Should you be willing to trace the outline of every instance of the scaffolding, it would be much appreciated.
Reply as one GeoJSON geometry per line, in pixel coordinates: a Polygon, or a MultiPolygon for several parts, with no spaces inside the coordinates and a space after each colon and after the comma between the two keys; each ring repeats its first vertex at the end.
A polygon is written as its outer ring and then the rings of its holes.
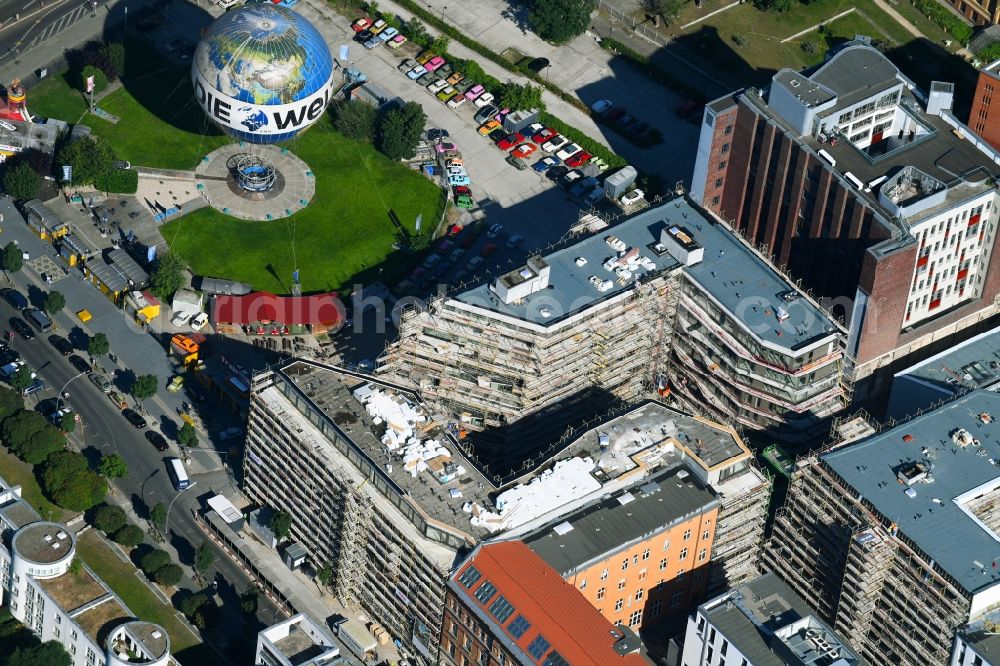
{"type": "Polygon", "coordinates": [[[360,591],[363,586],[366,571],[370,565],[366,553],[366,546],[373,513],[372,499],[364,491],[363,486],[367,480],[357,487],[343,470],[335,468],[332,473],[341,490],[340,497],[342,507],[338,559],[335,568],[337,572],[335,590],[337,597],[346,605],[357,605],[362,601],[360,591]]]}

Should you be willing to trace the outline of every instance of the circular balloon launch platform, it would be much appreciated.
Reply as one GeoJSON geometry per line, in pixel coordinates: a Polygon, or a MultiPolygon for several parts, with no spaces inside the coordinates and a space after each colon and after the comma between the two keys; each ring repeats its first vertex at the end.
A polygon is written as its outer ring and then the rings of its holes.
{"type": "Polygon", "coordinates": [[[240,143],[221,147],[204,157],[196,169],[196,186],[213,208],[239,219],[264,221],[285,218],[308,205],[315,193],[315,179],[307,164],[286,149],[271,145],[255,145],[240,143]]]}

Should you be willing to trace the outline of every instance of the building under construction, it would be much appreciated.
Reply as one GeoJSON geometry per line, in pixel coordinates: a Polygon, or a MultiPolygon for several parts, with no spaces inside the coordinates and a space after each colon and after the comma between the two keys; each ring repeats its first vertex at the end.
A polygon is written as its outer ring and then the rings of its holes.
{"type": "Polygon", "coordinates": [[[1000,605],[1000,425],[1000,394],[976,389],[890,429],[885,429],[853,443],[837,443],[821,453],[798,461],[785,504],[778,512],[764,558],[765,565],[784,579],[870,663],[919,666],[948,663],[956,630],[982,617],[1000,605]]]}
{"type": "Polygon", "coordinates": [[[628,403],[658,390],[662,396],[672,392],[685,407],[698,413],[708,409],[715,420],[728,423],[734,414],[743,426],[798,440],[813,437],[846,402],[840,376],[844,330],[757,252],[712,216],[680,196],[587,237],[573,241],[542,256],[530,256],[524,266],[475,287],[435,299],[425,309],[411,308],[402,312],[399,337],[380,359],[379,374],[417,390],[473,428],[501,426],[589,389],[628,403]]]}

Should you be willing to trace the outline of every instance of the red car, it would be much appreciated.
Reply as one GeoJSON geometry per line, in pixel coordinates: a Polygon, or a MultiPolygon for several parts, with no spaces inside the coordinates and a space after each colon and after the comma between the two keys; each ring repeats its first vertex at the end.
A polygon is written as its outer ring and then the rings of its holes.
{"type": "Polygon", "coordinates": [[[451,225],[448,230],[447,237],[453,238],[457,237],[463,229],[463,227],[459,225],[451,225]]]}
{"type": "Polygon", "coordinates": [[[497,142],[497,147],[505,151],[509,150],[524,141],[524,137],[519,133],[515,132],[504,137],[497,142]]]}
{"type": "Polygon", "coordinates": [[[553,128],[546,128],[535,134],[531,139],[534,143],[539,145],[548,141],[558,134],[553,128]]]}
{"type": "Polygon", "coordinates": [[[585,165],[593,156],[585,151],[581,151],[576,154],[566,159],[565,161],[566,167],[575,168],[585,165]]]}
{"type": "Polygon", "coordinates": [[[537,150],[537,146],[528,143],[524,143],[515,147],[510,154],[515,157],[520,158],[526,158],[537,150]]]}
{"type": "Polygon", "coordinates": [[[478,239],[478,235],[473,233],[465,236],[459,241],[459,245],[464,249],[469,249],[478,239]]]}
{"type": "Polygon", "coordinates": [[[453,187],[453,193],[456,197],[464,195],[469,196],[472,194],[471,189],[467,186],[458,185],[453,187]]]}
{"type": "Polygon", "coordinates": [[[373,24],[373,20],[367,17],[356,20],[352,25],[354,32],[359,33],[363,31],[369,27],[373,24]]]}
{"type": "Polygon", "coordinates": [[[479,256],[484,258],[490,256],[497,248],[496,244],[492,243],[488,243],[480,250],[479,256]]]}

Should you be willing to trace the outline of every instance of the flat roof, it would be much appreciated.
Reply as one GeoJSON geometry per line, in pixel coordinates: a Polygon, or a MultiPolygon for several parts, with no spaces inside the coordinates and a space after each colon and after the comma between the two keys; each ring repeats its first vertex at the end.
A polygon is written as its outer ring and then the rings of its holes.
{"type": "Polygon", "coordinates": [[[700,610],[717,629],[754,666],[786,666],[789,662],[771,648],[772,641],[780,641],[806,664],[830,663],[835,660],[822,661],[822,656],[811,650],[805,638],[797,632],[784,641],[775,632],[808,618],[812,629],[817,633],[822,633],[829,644],[835,641],[842,657],[850,660],[844,664],[859,664],[859,658],[838,635],[816,617],[815,611],[782,580],[770,571],[701,606],[700,610]]]}
{"type": "Polygon", "coordinates": [[[481,531],[470,523],[471,514],[462,509],[467,504],[475,503],[484,508],[493,508],[488,494],[496,489],[491,483],[463,453],[453,439],[433,418],[430,411],[413,392],[381,382],[369,376],[361,376],[313,362],[297,360],[285,364],[279,372],[300,390],[318,410],[325,414],[350,441],[380,469],[396,486],[431,518],[469,534],[481,531]],[[415,461],[406,464],[400,456],[401,448],[393,452],[373,433],[385,429],[385,419],[375,419],[354,393],[358,390],[379,390],[385,398],[397,400],[423,415],[427,420],[410,425],[410,431],[426,442],[434,440],[451,455],[424,458],[426,468],[415,461]]]}
{"type": "Polygon", "coordinates": [[[94,641],[100,646],[105,644],[112,630],[131,620],[132,616],[116,597],[109,595],[106,599],[102,600],[72,616],[73,621],[94,641]]]}
{"type": "Polygon", "coordinates": [[[273,642],[274,647],[293,664],[300,664],[308,661],[330,650],[328,647],[318,644],[304,631],[297,625],[292,625],[289,629],[287,635],[273,642]]]}
{"type": "Polygon", "coordinates": [[[772,80],[781,84],[790,92],[796,95],[809,108],[828,102],[836,96],[827,89],[819,85],[808,77],[798,72],[788,69],[782,69],[775,74],[772,80]]]}
{"type": "Polygon", "coordinates": [[[133,283],[130,287],[141,287],[148,283],[149,275],[126,251],[120,248],[112,249],[108,254],[108,259],[124,273],[133,283]]]}
{"type": "Polygon", "coordinates": [[[455,300],[536,324],[547,326],[633,288],[636,281],[618,279],[615,272],[604,268],[604,262],[618,253],[607,244],[610,237],[618,238],[628,249],[634,248],[655,265],[654,270],[640,271],[639,278],[680,268],[680,263],[660,243],[662,230],[675,226],[687,229],[694,242],[704,248],[704,260],[681,269],[730,314],[761,340],[777,347],[794,350],[833,333],[836,325],[804,295],[786,303],[781,294],[799,291],[761,256],[739,240],[723,225],[696,207],[686,197],[676,197],[543,257],[550,268],[549,287],[506,305],[484,283],[453,296],[455,300]],[[611,288],[601,293],[590,281],[591,275],[611,282],[611,288]],[[779,308],[788,316],[779,322],[779,308]],[[541,314],[546,307],[551,311],[548,317],[541,314]],[[579,258],[587,260],[583,266],[577,265],[579,258]]]}
{"type": "Polygon", "coordinates": [[[897,85],[903,81],[896,66],[887,58],[877,50],[866,45],[854,44],[841,49],[834,56],[811,75],[809,79],[833,91],[837,96],[837,103],[833,109],[825,111],[824,115],[835,113],[837,109],[852,105],[897,85]]]}
{"type": "Polygon", "coordinates": [[[129,633],[137,643],[155,660],[167,653],[169,648],[169,638],[165,630],[157,624],[150,622],[135,620],[124,625],[123,630],[129,633]]]}
{"type": "Polygon", "coordinates": [[[60,576],[46,579],[34,579],[37,584],[53,599],[62,610],[68,613],[85,606],[109,594],[103,583],[85,566],[75,572],[69,571],[60,576]]]}
{"type": "Polygon", "coordinates": [[[596,559],[600,559],[632,542],[661,528],[713,508],[717,504],[715,495],[682,465],[678,464],[610,497],[603,497],[568,515],[562,516],[524,537],[524,542],[554,569],[564,575],[596,559]]]}
{"type": "Polygon", "coordinates": [[[895,522],[903,535],[970,594],[1000,582],[1000,553],[1000,538],[990,516],[980,510],[977,504],[1000,496],[1000,395],[981,389],[966,394],[929,412],[853,444],[831,450],[821,456],[821,461],[839,475],[889,522],[895,522]],[[925,466],[933,483],[916,482],[909,487],[898,480],[898,473],[911,471],[916,462],[925,466]]]}
{"type": "Polygon", "coordinates": [[[894,377],[890,392],[887,415],[898,419],[913,414],[943,399],[947,399],[966,390],[991,386],[1000,380],[1000,327],[985,332],[897,373],[894,377]]]}
{"type": "Polygon", "coordinates": [[[51,564],[64,558],[74,549],[75,537],[66,526],[58,523],[41,521],[23,527],[14,535],[12,545],[15,552],[20,557],[38,564],[51,564]]]}

